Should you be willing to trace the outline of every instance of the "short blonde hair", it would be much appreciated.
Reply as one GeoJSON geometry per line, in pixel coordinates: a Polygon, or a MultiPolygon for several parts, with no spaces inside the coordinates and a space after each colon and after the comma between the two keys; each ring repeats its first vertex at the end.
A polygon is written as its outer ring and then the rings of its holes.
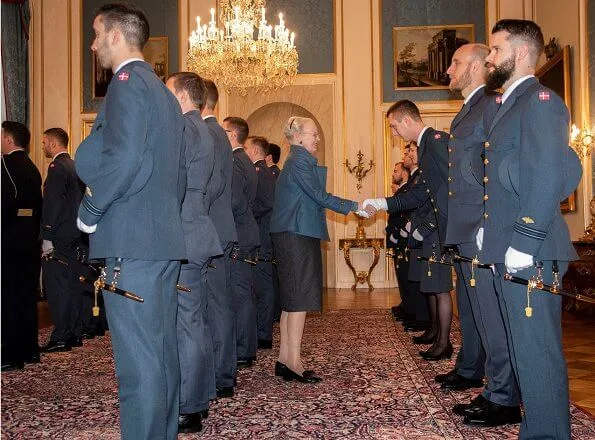
{"type": "Polygon", "coordinates": [[[296,134],[302,133],[305,125],[309,121],[314,122],[310,118],[295,116],[291,116],[288,120],[284,128],[283,132],[285,136],[288,141],[292,141],[296,134]]]}

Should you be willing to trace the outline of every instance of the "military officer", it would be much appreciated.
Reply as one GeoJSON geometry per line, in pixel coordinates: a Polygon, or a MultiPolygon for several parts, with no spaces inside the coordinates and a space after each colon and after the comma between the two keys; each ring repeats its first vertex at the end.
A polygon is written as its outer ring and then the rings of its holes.
{"type": "Polygon", "coordinates": [[[237,366],[235,314],[233,303],[233,291],[231,285],[231,255],[234,245],[238,242],[232,209],[232,180],[234,165],[232,149],[228,137],[216,118],[214,112],[218,99],[217,86],[210,80],[204,79],[207,94],[206,103],[202,111],[203,118],[214,141],[214,164],[213,175],[208,187],[209,215],[216,228],[223,254],[212,259],[207,271],[208,303],[208,320],[211,331],[213,343],[217,396],[220,398],[233,396],[237,366]]]}
{"type": "Polygon", "coordinates": [[[495,263],[495,282],[506,327],[513,368],[517,377],[524,409],[519,438],[571,439],[570,430],[567,371],[561,342],[561,298],[538,290],[529,293],[526,287],[503,279],[503,275],[508,272],[522,278],[540,277],[549,284],[561,279],[570,261],[577,257],[570,240],[568,228],[561,214],[559,204],[576,186],[581,176],[580,163],[568,145],[568,111],[562,100],[555,92],[541,85],[534,76],[536,65],[544,47],[543,36],[539,26],[532,21],[505,19],[495,23],[490,36],[490,52],[486,60],[489,70],[487,85],[490,89],[503,88],[502,103],[489,127],[483,153],[485,189],[483,223],[476,237],[481,262],[495,263]]]}
{"type": "Polygon", "coordinates": [[[211,333],[208,322],[207,266],[213,256],[220,256],[223,252],[214,225],[208,215],[209,210],[207,193],[214,167],[214,142],[200,112],[206,102],[206,89],[203,81],[197,74],[190,72],[182,72],[171,75],[165,86],[176,96],[184,115],[185,125],[184,133],[187,176],[186,193],[182,206],[182,222],[186,243],[187,261],[182,264],[178,283],[192,291],[178,294],[177,332],[181,379],[180,400],[179,433],[199,432],[202,428],[201,420],[208,410],[210,400],[216,397],[213,349],[211,333]]]}
{"type": "Polygon", "coordinates": [[[76,174],[74,163],[68,153],[68,135],[62,128],[50,128],[43,133],[42,146],[46,158],[52,158],[44,185],[44,197],[41,226],[42,247],[44,254],[53,254],[62,261],[48,260],[43,262],[43,275],[44,285],[54,329],[46,346],[42,347],[42,351],[47,353],[71,350],[71,346],[82,346],[82,315],[83,308],[81,284],[76,270],[78,251],[81,244],[81,234],[76,225],[77,211],[83,196],[84,186],[76,174]]]}
{"type": "MultiPolygon", "coordinates": [[[[484,366],[487,383],[482,392],[468,404],[455,405],[455,413],[466,416],[465,423],[478,426],[495,426],[520,422],[519,394],[510,359],[504,324],[499,308],[497,295],[494,288],[493,272],[489,269],[473,268],[469,262],[454,263],[457,276],[457,299],[463,342],[453,373],[437,380],[443,379],[441,389],[460,390],[483,386],[484,366]]],[[[489,52],[489,47],[479,44],[467,44],[457,50],[447,71],[451,79],[449,88],[453,91],[460,91],[465,99],[463,107],[451,123],[451,138],[449,144],[449,162],[455,165],[449,168],[448,218],[446,240],[447,245],[456,245],[459,254],[473,259],[480,252],[474,239],[483,221],[483,187],[467,183],[470,157],[480,157],[486,138],[486,131],[500,105],[501,96],[485,90],[487,71],[484,61],[489,52]]]]}
{"type": "Polygon", "coordinates": [[[256,303],[252,287],[253,283],[252,268],[256,259],[257,250],[260,245],[259,230],[252,211],[257,192],[258,178],[254,165],[245,152],[243,147],[249,133],[249,128],[246,121],[238,117],[226,117],[222,123],[232,147],[234,159],[234,169],[232,183],[232,205],[238,238],[238,246],[232,254],[232,287],[234,294],[234,306],[235,312],[238,368],[251,367],[256,356],[257,340],[256,303]]]}
{"type": "Polygon", "coordinates": [[[257,263],[253,268],[254,292],[256,297],[257,315],[257,328],[258,348],[265,349],[272,349],[274,309],[274,293],[273,251],[270,233],[270,221],[272,214],[275,192],[275,178],[272,171],[266,164],[265,158],[267,154],[269,144],[265,137],[249,136],[246,142],[245,152],[253,162],[258,176],[258,185],[253,207],[253,213],[259,228],[260,246],[257,263]]]}
{"type": "Polygon", "coordinates": [[[176,333],[177,293],[176,285],[182,260],[186,254],[180,211],[185,190],[184,121],[179,104],[143,57],[142,50],[149,37],[149,25],[143,12],[133,4],[106,4],[96,11],[93,24],[95,38],[91,47],[103,68],[112,70],[114,74],[90,134],[78,148],[75,161],[77,174],[87,186],[79,212],[77,223],[80,229],[90,234],[90,259],[105,259],[107,281],[145,298],[141,303],[104,291],[104,299],[109,322],[119,386],[121,436],[125,439],[176,439],[178,432],[179,397],[180,380],[176,333]]]}
{"type": "MultiPolygon", "coordinates": [[[[393,133],[400,136],[406,141],[418,141],[419,173],[413,181],[410,191],[387,198],[365,200],[364,206],[370,204],[377,209],[383,209],[391,212],[415,209],[411,222],[409,243],[412,247],[421,242],[421,253],[426,258],[432,257],[440,259],[442,255],[446,228],[447,204],[447,151],[448,135],[424,125],[417,107],[413,102],[406,100],[395,102],[388,110],[387,117],[393,133]]],[[[451,271],[449,266],[437,264],[432,265],[428,262],[424,264],[421,278],[420,291],[429,295],[433,327],[425,337],[435,336],[436,340],[429,349],[419,353],[427,360],[439,360],[451,357],[453,349],[450,339],[450,327],[452,316],[452,303],[449,292],[452,287],[451,271]]]]}

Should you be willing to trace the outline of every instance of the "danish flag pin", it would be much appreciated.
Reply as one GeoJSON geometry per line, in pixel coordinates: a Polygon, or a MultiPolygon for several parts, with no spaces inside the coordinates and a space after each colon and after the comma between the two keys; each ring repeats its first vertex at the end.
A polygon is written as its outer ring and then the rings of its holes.
{"type": "Polygon", "coordinates": [[[550,96],[549,92],[543,91],[541,91],[538,96],[540,101],[549,101],[550,97],[550,96]]]}
{"type": "Polygon", "coordinates": [[[126,72],[120,72],[122,73],[118,74],[118,79],[121,81],[127,81],[129,78],[129,74],[126,72]]]}
{"type": "Polygon", "coordinates": [[[440,133],[436,133],[434,136],[435,139],[439,139],[441,138],[441,134],[440,133]]]}
{"type": "Polygon", "coordinates": [[[495,99],[495,100],[497,104],[501,104],[502,102],[502,98],[501,96],[497,96],[495,99]]]}

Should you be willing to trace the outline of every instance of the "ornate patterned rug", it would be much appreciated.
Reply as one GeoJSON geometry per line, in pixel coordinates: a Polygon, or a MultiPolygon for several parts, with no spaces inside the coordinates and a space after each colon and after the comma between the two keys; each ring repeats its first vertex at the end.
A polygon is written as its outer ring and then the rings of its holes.
{"type": "MultiPolygon", "coordinates": [[[[422,360],[417,353],[419,349],[394,321],[387,310],[329,312],[308,316],[304,338],[304,358],[307,366],[321,374],[324,380],[316,386],[287,382],[273,376],[275,350],[260,350],[254,368],[240,371],[235,398],[213,402],[201,434],[180,435],[180,439],[433,439],[515,439],[518,431],[516,426],[487,429],[468,428],[451,410],[453,404],[469,401],[477,392],[442,392],[433,380],[435,374],[450,370],[455,360],[430,362],[422,360]]],[[[2,439],[119,439],[117,390],[109,336],[85,341],[85,346],[69,352],[43,356],[41,364],[28,365],[23,372],[2,373],[2,439]]],[[[595,439],[595,418],[573,406],[571,410],[573,439],[595,439]]],[[[460,345],[460,335],[456,322],[452,325],[455,349],[460,345]]],[[[49,335],[48,328],[40,335],[40,342],[45,342],[49,335]]]]}

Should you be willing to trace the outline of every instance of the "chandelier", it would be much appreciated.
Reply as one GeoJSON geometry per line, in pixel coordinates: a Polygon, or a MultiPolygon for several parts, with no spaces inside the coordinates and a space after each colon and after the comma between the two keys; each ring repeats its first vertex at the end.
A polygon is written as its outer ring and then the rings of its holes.
{"type": "Polygon", "coordinates": [[[294,43],[295,34],[285,27],[283,14],[279,12],[279,25],[269,25],[266,19],[265,0],[218,0],[219,16],[223,29],[218,28],[215,19],[215,8],[210,9],[211,19],[207,24],[201,24],[200,16],[196,18],[197,26],[189,38],[188,68],[201,76],[212,80],[229,93],[235,90],[245,97],[250,88],[260,93],[281,88],[292,83],[297,74],[298,56],[294,43]]]}

